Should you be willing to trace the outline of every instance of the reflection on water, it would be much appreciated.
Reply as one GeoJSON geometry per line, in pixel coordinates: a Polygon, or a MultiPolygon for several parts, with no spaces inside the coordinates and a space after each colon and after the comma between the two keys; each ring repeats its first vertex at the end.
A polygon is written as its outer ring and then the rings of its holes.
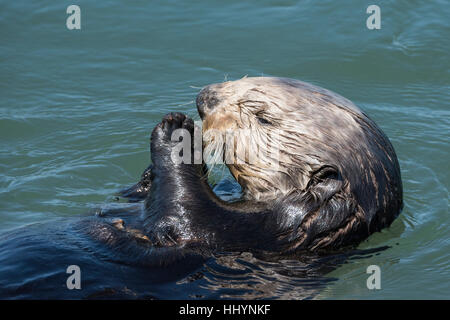
{"type": "Polygon", "coordinates": [[[388,249],[384,247],[370,250],[354,250],[322,256],[306,256],[289,259],[268,259],[256,258],[249,252],[237,253],[226,253],[218,254],[208,260],[200,270],[177,282],[178,286],[190,283],[190,298],[200,298],[213,299],[217,298],[236,299],[315,299],[322,290],[338,279],[327,275],[333,270],[345,263],[354,259],[364,259],[388,249]]]}

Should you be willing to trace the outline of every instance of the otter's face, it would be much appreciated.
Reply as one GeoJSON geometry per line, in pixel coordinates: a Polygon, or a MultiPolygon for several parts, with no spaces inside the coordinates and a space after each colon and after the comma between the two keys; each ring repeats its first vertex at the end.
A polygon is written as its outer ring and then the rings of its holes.
{"type": "Polygon", "coordinates": [[[246,197],[258,200],[267,200],[297,190],[304,190],[315,172],[324,166],[336,166],[335,160],[337,153],[342,152],[355,136],[359,127],[355,122],[354,114],[362,114],[351,102],[326,90],[296,80],[265,77],[257,77],[209,85],[202,89],[197,98],[197,109],[203,121],[204,154],[207,159],[221,160],[226,163],[235,178],[242,187],[246,197]]]}

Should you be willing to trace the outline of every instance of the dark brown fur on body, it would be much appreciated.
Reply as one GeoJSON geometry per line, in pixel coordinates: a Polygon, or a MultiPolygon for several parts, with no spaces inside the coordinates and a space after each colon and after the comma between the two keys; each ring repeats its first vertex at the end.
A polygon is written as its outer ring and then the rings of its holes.
{"type": "Polygon", "coordinates": [[[277,143],[281,151],[279,168],[275,170],[270,164],[273,159],[263,157],[258,164],[246,162],[228,164],[231,172],[243,188],[244,196],[241,201],[230,203],[220,200],[212,191],[206,180],[206,168],[204,164],[174,164],[169,156],[176,143],[170,140],[174,129],[183,128],[193,131],[193,121],[180,113],[168,114],[151,134],[151,154],[153,166],[136,187],[149,186],[140,196],[148,192],[144,217],[144,232],[156,247],[179,247],[196,250],[247,251],[287,254],[308,250],[333,249],[361,242],[372,233],[390,225],[402,208],[402,189],[399,166],[393,147],[377,125],[348,100],[324,89],[291,79],[265,78],[248,78],[207,86],[198,95],[197,104],[203,123],[204,145],[215,151],[226,152],[226,146],[207,139],[212,129],[221,131],[256,128],[248,143],[258,145],[263,141],[271,141],[268,136],[275,128],[283,133],[277,143]]]}

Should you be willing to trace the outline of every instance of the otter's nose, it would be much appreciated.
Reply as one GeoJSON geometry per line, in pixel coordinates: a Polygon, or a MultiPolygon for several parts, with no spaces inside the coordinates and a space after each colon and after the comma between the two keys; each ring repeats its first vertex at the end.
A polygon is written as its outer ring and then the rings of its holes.
{"type": "Polygon", "coordinates": [[[212,87],[208,86],[204,88],[203,88],[197,96],[196,101],[197,108],[200,116],[203,119],[205,115],[206,115],[217,105],[218,101],[216,94],[211,88],[212,87]]]}

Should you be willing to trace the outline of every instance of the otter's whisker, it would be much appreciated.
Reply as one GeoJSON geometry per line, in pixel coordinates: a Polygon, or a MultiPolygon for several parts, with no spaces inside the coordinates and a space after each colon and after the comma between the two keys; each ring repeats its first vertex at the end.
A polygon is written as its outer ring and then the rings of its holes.
{"type": "Polygon", "coordinates": [[[190,101],[185,103],[181,103],[174,106],[176,107],[183,106],[187,105],[192,104],[196,101],[192,100],[190,101]]]}

